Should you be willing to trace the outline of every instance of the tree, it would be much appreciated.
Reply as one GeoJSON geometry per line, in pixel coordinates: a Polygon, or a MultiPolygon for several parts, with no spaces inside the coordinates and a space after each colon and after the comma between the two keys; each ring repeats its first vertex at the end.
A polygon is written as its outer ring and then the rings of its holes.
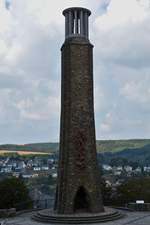
{"type": "Polygon", "coordinates": [[[32,206],[31,199],[30,199],[28,190],[24,183],[22,179],[16,178],[7,178],[7,179],[0,181],[0,208],[3,209],[16,208],[17,210],[21,210],[29,208],[32,206]]]}
{"type": "Polygon", "coordinates": [[[147,203],[149,203],[150,201],[150,178],[132,178],[132,180],[130,180],[124,184],[118,187],[117,194],[118,192],[118,203],[119,205],[123,205],[130,202],[136,202],[136,200],[143,200],[147,203]]]}
{"type": "Polygon", "coordinates": [[[137,162],[129,161],[129,164],[133,169],[134,170],[140,166],[141,165],[137,162]]]}
{"type": "Polygon", "coordinates": [[[126,158],[120,157],[114,157],[116,158],[112,158],[110,162],[110,164],[112,167],[115,166],[124,166],[128,165],[128,160],[126,158]]]}

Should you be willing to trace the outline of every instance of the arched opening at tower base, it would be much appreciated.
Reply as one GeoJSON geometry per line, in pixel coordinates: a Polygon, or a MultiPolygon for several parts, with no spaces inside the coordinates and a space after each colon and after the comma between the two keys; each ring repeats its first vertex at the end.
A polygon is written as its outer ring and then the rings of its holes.
{"type": "Polygon", "coordinates": [[[74,203],[74,212],[89,212],[92,210],[90,210],[91,208],[90,199],[88,194],[84,187],[81,186],[81,188],[80,186],[75,196],[74,203]]]}

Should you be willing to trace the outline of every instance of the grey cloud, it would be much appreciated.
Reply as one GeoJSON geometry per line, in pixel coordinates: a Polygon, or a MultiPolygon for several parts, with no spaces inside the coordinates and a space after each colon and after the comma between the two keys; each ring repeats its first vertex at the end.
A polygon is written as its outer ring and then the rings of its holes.
{"type": "Polygon", "coordinates": [[[140,23],[127,24],[123,26],[117,26],[114,28],[110,30],[102,32],[99,32],[95,37],[95,41],[97,44],[97,57],[100,52],[99,58],[100,56],[100,59],[107,62],[111,62],[129,67],[139,68],[150,67],[150,60],[149,62],[150,54],[149,37],[150,29],[149,25],[150,21],[150,17],[149,17],[140,23]]]}
{"type": "MultiPolygon", "coordinates": [[[[44,26],[37,22],[36,18],[32,15],[30,15],[21,8],[22,15],[17,18],[19,25],[16,25],[16,30],[12,37],[19,45],[21,50],[17,56],[15,63],[11,64],[6,61],[4,65],[7,70],[3,71],[2,60],[0,67],[0,99],[1,103],[0,110],[0,143],[21,143],[58,140],[59,136],[60,104],[60,67],[60,48],[64,40],[63,28],[63,24],[54,24],[53,20],[50,24],[44,26]]],[[[97,2],[88,2],[88,7],[92,6],[95,11],[91,19],[91,42],[95,45],[94,52],[94,73],[95,95],[95,109],[97,138],[117,138],[148,137],[150,129],[150,125],[148,121],[150,121],[150,105],[147,98],[147,104],[141,103],[140,99],[134,99],[140,89],[141,98],[144,97],[150,80],[147,76],[150,74],[149,63],[150,54],[149,43],[149,18],[144,22],[136,24],[129,24],[125,27],[115,28],[108,32],[101,31],[94,29],[94,20],[97,16],[107,11],[105,5],[109,2],[104,0],[101,4],[97,2]],[[135,82],[135,88],[131,93],[127,92],[126,85],[135,82]],[[142,82],[146,78],[146,83],[142,82]],[[141,82],[141,87],[137,86],[141,82]]],[[[132,89],[132,85],[128,86],[132,89]]]]}

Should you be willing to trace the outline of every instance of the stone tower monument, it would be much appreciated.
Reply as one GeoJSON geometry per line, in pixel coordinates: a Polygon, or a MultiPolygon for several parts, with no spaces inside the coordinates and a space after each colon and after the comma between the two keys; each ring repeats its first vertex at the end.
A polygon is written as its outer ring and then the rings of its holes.
{"type": "Polygon", "coordinates": [[[101,180],[96,155],[96,147],[95,128],[94,115],[93,92],[93,45],[89,42],[88,33],[88,19],[91,13],[90,11],[84,8],[75,7],[64,10],[63,14],[65,17],[66,23],[66,30],[65,41],[62,47],[62,76],[61,99],[61,117],[60,140],[60,144],[59,161],[57,186],[54,209],[45,209],[35,213],[32,218],[37,221],[42,222],[46,222],[52,224],[85,224],[103,222],[119,219],[123,216],[120,212],[110,208],[103,207],[100,185],[101,180]]]}
{"type": "Polygon", "coordinates": [[[61,117],[60,140],[59,167],[58,172],[58,180],[56,198],[55,209],[58,214],[70,214],[80,212],[84,212],[96,213],[104,211],[100,187],[100,175],[96,155],[96,146],[95,129],[93,95],[93,45],[89,42],[88,19],[91,13],[88,9],[76,7],[74,8],[69,8],[63,11],[63,15],[65,16],[65,41],[61,49],[62,55],[62,76],[61,99],[61,117]]]}

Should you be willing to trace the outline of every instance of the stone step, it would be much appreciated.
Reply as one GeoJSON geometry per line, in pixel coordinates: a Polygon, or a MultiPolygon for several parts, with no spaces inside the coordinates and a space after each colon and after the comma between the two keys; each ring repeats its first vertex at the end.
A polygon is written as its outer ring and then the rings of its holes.
{"type": "Polygon", "coordinates": [[[33,215],[32,219],[37,221],[40,222],[50,223],[59,224],[75,224],[98,223],[112,221],[122,218],[124,215],[122,213],[118,212],[114,212],[113,214],[109,215],[104,215],[85,217],[79,216],[78,218],[77,216],[73,217],[74,216],[68,217],[53,216],[43,215],[39,213],[33,215]]]}
{"type": "Polygon", "coordinates": [[[72,220],[68,221],[57,221],[57,218],[55,221],[54,219],[52,220],[48,219],[50,220],[46,219],[45,220],[42,218],[35,218],[33,219],[39,222],[49,223],[56,224],[85,224],[98,223],[107,222],[117,220],[123,218],[119,216],[120,217],[107,218],[109,219],[105,218],[107,219],[99,219],[91,221],[87,220],[81,221],[72,220]]]}
{"type": "MultiPolygon", "coordinates": [[[[96,218],[100,216],[102,219],[105,218],[106,218],[106,215],[102,215],[96,216],[98,215],[86,216],[68,216],[70,217],[66,216],[67,217],[62,216],[58,215],[60,216],[57,216],[58,221],[60,219],[61,220],[66,219],[64,220],[68,219],[72,219],[81,220],[81,217],[83,219],[87,219],[88,217],[88,220],[92,219],[93,221],[93,218],[96,218]]],[[[118,211],[115,211],[115,212],[108,215],[107,216],[107,218],[110,217],[118,216],[118,213],[120,216],[120,212],[119,214],[118,211]]],[[[54,215],[50,215],[52,216],[47,215],[43,215],[42,213],[42,217],[47,218],[49,218],[50,217],[55,219],[57,217],[54,215]]],[[[41,217],[41,213],[39,212],[38,211],[37,216],[41,217]]]]}

